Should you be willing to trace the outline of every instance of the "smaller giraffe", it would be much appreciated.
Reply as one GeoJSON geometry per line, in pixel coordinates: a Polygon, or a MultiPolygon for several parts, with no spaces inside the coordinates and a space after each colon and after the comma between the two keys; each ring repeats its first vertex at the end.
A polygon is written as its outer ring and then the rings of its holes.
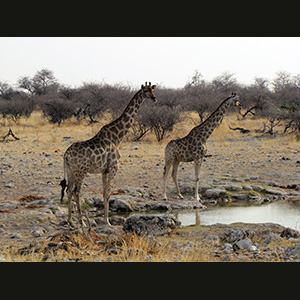
{"type": "Polygon", "coordinates": [[[67,186],[68,202],[69,206],[68,213],[68,223],[71,224],[72,202],[73,195],[76,203],[79,220],[83,231],[83,223],[79,197],[83,181],[87,173],[94,174],[102,173],[104,209],[104,222],[108,225],[110,225],[108,218],[109,203],[111,183],[117,171],[118,163],[120,158],[119,149],[119,144],[127,133],[131,126],[136,116],[138,111],[144,100],[148,99],[154,102],[158,101],[153,91],[156,86],[146,82],[145,85],[141,85],[141,89],[135,94],[119,118],[101,128],[99,132],[92,138],[88,140],[74,143],[67,149],[64,155],[64,171],[67,178],[62,180],[60,184],[62,186],[61,195],[61,202],[63,198],[65,189],[67,186]]]}
{"type": "Polygon", "coordinates": [[[195,179],[195,200],[200,201],[198,189],[200,170],[204,157],[207,151],[206,146],[206,141],[213,131],[221,121],[228,108],[232,105],[239,106],[237,107],[242,108],[238,100],[236,93],[231,93],[233,94],[226,98],[208,118],[201,124],[193,128],[187,136],[175,140],[171,140],[167,145],[165,149],[165,163],[163,179],[163,199],[167,201],[166,188],[166,182],[169,170],[173,165],[172,175],[179,198],[184,199],[180,191],[177,180],[177,172],[180,162],[189,162],[194,161],[195,179]]]}

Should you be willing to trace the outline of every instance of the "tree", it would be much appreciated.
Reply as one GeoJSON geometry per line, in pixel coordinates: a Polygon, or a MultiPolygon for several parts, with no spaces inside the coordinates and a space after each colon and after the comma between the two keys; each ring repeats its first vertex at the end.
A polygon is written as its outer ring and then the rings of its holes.
{"type": "Polygon", "coordinates": [[[244,119],[249,113],[253,116],[260,114],[260,113],[265,106],[265,101],[270,98],[271,93],[269,89],[268,90],[268,85],[269,81],[267,79],[260,77],[255,77],[254,79],[254,83],[248,87],[246,89],[244,97],[245,108],[247,109],[245,113],[241,114],[244,119]]]}
{"type": "Polygon", "coordinates": [[[74,115],[75,108],[74,103],[75,102],[69,101],[65,101],[62,99],[57,98],[53,99],[49,99],[41,103],[41,108],[45,117],[49,117],[50,124],[51,123],[58,124],[59,127],[61,123],[61,122],[70,118],[74,115]]]}
{"type": "Polygon", "coordinates": [[[275,92],[280,90],[281,89],[285,88],[287,85],[291,85],[292,84],[292,80],[290,74],[284,71],[276,73],[277,77],[272,81],[273,89],[274,87],[275,92]]]}
{"type": "Polygon", "coordinates": [[[39,95],[43,95],[54,92],[54,91],[57,92],[58,86],[58,84],[56,79],[53,73],[53,71],[47,69],[43,69],[39,71],[31,78],[27,76],[21,77],[18,81],[18,87],[27,91],[33,94],[39,95]]]}
{"type": "Polygon", "coordinates": [[[160,141],[164,139],[166,133],[168,132],[172,132],[175,124],[177,124],[180,120],[180,112],[179,107],[171,108],[165,105],[161,106],[157,106],[153,107],[152,111],[149,111],[148,120],[151,131],[153,131],[157,139],[157,141],[160,141]]]}
{"type": "Polygon", "coordinates": [[[12,99],[13,96],[18,94],[18,92],[13,89],[8,83],[4,82],[0,82],[0,97],[5,100],[9,100],[12,99]]]}
{"type": "Polygon", "coordinates": [[[231,92],[236,91],[238,85],[237,82],[236,78],[232,77],[235,75],[233,73],[229,73],[227,70],[226,72],[224,72],[219,76],[215,77],[212,82],[212,84],[215,90],[220,91],[227,94],[231,92]]]}
{"type": "Polygon", "coordinates": [[[83,118],[88,118],[89,124],[96,123],[96,117],[101,117],[107,109],[107,102],[104,89],[102,85],[95,83],[84,83],[82,87],[78,88],[75,99],[76,98],[78,110],[77,113],[81,114],[83,118]]]}
{"type": "Polygon", "coordinates": [[[18,95],[13,98],[9,100],[1,100],[0,103],[0,112],[5,119],[5,117],[9,117],[16,123],[18,123],[19,119],[23,116],[28,118],[31,114],[33,111],[35,107],[35,103],[32,99],[28,99],[22,95],[18,95]]]}

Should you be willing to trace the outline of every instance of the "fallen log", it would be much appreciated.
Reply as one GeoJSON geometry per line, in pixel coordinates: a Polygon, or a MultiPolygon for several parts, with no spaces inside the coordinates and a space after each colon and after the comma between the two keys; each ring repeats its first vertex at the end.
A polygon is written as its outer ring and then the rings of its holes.
{"type": "Polygon", "coordinates": [[[245,129],[240,127],[232,128],[231,128],[229,124],[229,129],[234,130],[240,130],[241,133],[246,134],[244,133],[248,133],[251,131],[249,129],[245,129]]]}

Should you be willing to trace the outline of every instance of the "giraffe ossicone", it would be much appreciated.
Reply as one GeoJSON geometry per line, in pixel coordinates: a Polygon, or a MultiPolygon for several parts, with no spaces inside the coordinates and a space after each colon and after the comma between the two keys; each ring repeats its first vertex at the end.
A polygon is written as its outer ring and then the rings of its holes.
{"type": "Polygon", "coordinates": [[[68,217],[67,222],[71,224],[72,206],[73,195],[76,203],[79,222],[83,231],[83,225],[82,214],[80,204],[80,193],[83,181],[87,173],[94,174],[102,173],[104,209],[104,222],[110,226],[108,216],[110,192],[112,180],[116,174],[120,157],[119,148],[120,143],[132,125],[138,111],[144,100],[148,99],[156,102],[157,100],[153,90],[156,86],[146,82],[141,88],[133,97],[119,118],[101,128],[95,136],[88,140],[74,143],[68,148],[64,154],[64,178],[60,184],[62,186],[61,195],[61,202],[62,202],[65,188],[67,188],[68,204],[68,217]]]}
{"type": "Polygon", "coordinates": [[[182,199],[184,198],[180,192],[177,180],[177,172],[180,162],[189,162],[194,161],[195,181],[195,200],[200,201],[199,193],[198,189],[199,185],[200,168],[207,150],[206,145],[206,141],[213,131],[221,121],[225,113],[230,106],[233,105],[240,107],[239,98],[236,93],[232,93],[229,97],[227,97],[205,121],[191,130],[187,136],[175,140],[171,140],[166,146],[165,151],[165,164],[163,176],[163,199],[167,201],[166,188],[166,181],[170,168],[173,167],[172,173],[172,177],[174,181],[178,197],[182,199]]]}

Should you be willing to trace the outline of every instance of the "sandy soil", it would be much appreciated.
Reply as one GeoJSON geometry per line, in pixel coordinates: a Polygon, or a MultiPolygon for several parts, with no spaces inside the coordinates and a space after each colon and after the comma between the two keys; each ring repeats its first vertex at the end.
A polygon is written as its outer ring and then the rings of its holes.
{"type": "MultiPolygon", "coordinates": [[[[10,138],[0,144],[0,200],[2,207],[0,214],[0,235],[8,241],[15,241],[20,245],[32,240],[33,235],[42,236],[57,228],[57,222],[56,217],[60,211],[62,217],[66,212],[66,205],[60,206],[59,202],[60,194],[60,182],[63,177],[63,153],[73,142],[88,139],[98,132],[103,124],[99,123],[92,125],[68,123],[59,127],[51,125],[44,121],[31,120],[22,122],[18,125],[12,126],[13,133],[21,139],[16,141],[10,138]],[[40,200],[48,202],[48,207],[44,209],[40,206],[20,205],[22,197],[27,196],[44,197],[40,200]],[[21,227],[23,231],[20,239],[12,237],[14,232],[19,233],[21,227]],[[51,214],[50,208],[55,210],[57,214],[51,214]]],[[[292,135],[283,135],[279,133],[276,137],[265,136],[252,130],[262,128],[262,122],[257,120],[237,121],[235,115],[225,118],[209,139],[207,143],[208,152],[200,171],[200,187],[209,186],[222,182],[233,182],[244,185],[249,183],[264,186],[283,186],[300,183],[300,153],[299,144],[292,135]],[[251,128],[251,132],[247,134],[229,130],[227,125],[251,128]]],[[[120,149],[121,156],[118,173],[115,178],[112,192],[116,194],[120,188],[132,194],[139,193],[146,195],[152,194],[152,199],[162,200],[162,178],[164,163],[164,149],[169,140],[186,135],[193,126],[190,122],[179,126],[161,143],[156,143],[154,136],[147,136],[143,142],[122,142],[120,149]]],[[[89,175],[85,178],[82,191],[82,197],[86,199],[93,197],[102,197],[102,183],[100,175],[89,175]]],[[[178,172],[179,183],[181,187],[194,186],[194,172],[193,163],[181,163],[178,172]]],[[[167,191],[170,201],[177,199],[173,182],[169,176],[167,186],[167,191]]],[[[4,136],[9,129],[5,125],[0,132],[0,136],[4,136]]],[[[192,194],[184,194],[187,199],[192,199],[192,194]]],[[[299,197],[298,191],[292,191],[299,197]]]]}
{"type": "MultiPolygon", "coordinates": [[[[59,128],[55,126],[42,126],[36,130],[31,127],[20,126],[12,129],[21,140],[15,141],[11,139],[0,143],[0,200],[18,199],[24,195],[31,195],[48,197],[59,196],[60,192],[59,182],[63,177],[63,153],[72,142],[87,139],[94,135],[100,125],[96,124],[92,127],[81,125],[77,128],[73,126],[67,126],[59,128]]],[[[250,133],[246,135],[228,130],[226,119],[207,142],[208,154],[203,163],[200,173],[200,185],[208,185],[223,178],[255,179],[258,184],[267,184],[271,182],[282,185],[300,182],[300,152],[298,144],[291,136],[278,136],[274,138],[250,133]]],[[[139,142],[123,142],[120,149],[121,157],[118,172],[114,181],[114,189],[128,189],[134,191],[138,189],[153,193],[158,197],[161,197],[161,188],[164,163],[164,149],[171,136],[166,141],[159,143],[151,141],[139,142]]],[[[101,174],[98,175],[88,175],[85,179],[82,192],[82,196],[102,193],[102,185],[101,174]]],[[[194,185],[194,178],[193,163],[180,163],[178,177],[180,185],[194,185]]],[[[171,177],[168,177],[168,194],[175,188],[171,177]]],[[[171,137],[184,136],[189,130],[183,130],[171,137]]]]}

